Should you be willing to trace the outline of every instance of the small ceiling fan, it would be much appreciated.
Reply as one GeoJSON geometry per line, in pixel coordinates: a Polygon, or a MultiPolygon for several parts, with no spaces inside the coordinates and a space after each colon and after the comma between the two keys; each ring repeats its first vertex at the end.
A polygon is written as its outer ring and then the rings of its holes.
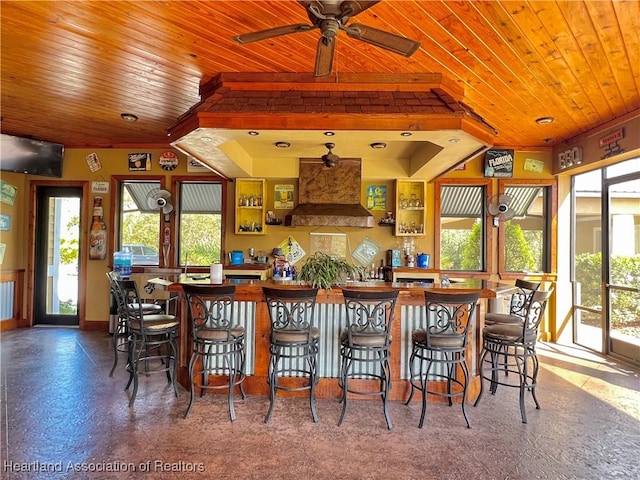
{"type": "Polygon", "coordinates": [[[507,221],[515,216],[515,210],[509,206],[511,205],[512,199],[509,195],[503,194],[497,194],[489,198],[487,204],[487,210],[489,214],[493,216],[493,226],[498,228],[500,220],[507,221]]]}
{"type": "Polygon", "coordinates": [[[297,0],[305,9],[312,24],[292,24],[254,32],[238,35],[233,38],[236,43],[244,44],[267,39],[279,36],[319,29],[321,33],[317,46],[314,76],[319,77],[327,76],[331,74],[336,41],[339,30],[343,30],[351,37],[408,57],[412,55],[419,47],[420,43],[405,37],[358,23],[347,24],[351,18],[381,1],[319,0],[297,0]]]}
{"type": "Polygon", "coordinates": [[[338,155],[333,153],[332,150],[336,145],[333,143],[325,143],[325,147],[329,150],[327,154],[323,155],[321,158],[323,162],[327,168],[331,168],[335,167],[338,163],[340,159],[338,155]]]}

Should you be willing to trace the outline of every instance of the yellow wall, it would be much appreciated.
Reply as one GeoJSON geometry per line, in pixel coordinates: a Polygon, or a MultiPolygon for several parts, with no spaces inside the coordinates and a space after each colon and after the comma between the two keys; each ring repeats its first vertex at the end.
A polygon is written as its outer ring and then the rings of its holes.
{"type": "MultiPolygon", "coordinates": [[[[184,156],[179,153],[180,165],[171,172],[164,171],[158,164],[159,155],[168,149],[66,149],[62,181],[67,180],[110,181],[112,175],[124,175],[131,176],[162,175],[166,177],[165,187],[170,189],[172,176],[197,175],[188,173],[184,156]],[[147,172],[128,172],[127,153],[152,152],[152,169],[147,172]],[[96,172],[90,172],[85,156],[96,152],[103,168],[96,172]]],[[[402,237],[393,236],[393,228],[376,224],[385,215],[385,211],[373,211],[376,226],[371,229],[348,227],[304,227],[268,226],[266,235],[234,235],[234,185],[230,184],[228,190],[225,247],[227,251],[239,249],[245,252],[250,248],[268,253],[279,243],[291,236],[297,240],[306,252],[310,254],[310,232],[337,233],[347,233],[349,254],[354,250],[366,236],[380,248],[374,262],[377,266],[385,256],[387,249],[401,247],[402,237]]],[[[3,179],[19,187],[18,199],[10,211],[13,223],[11,232],[2,232],[7,244],[7,252],[2,269],[27,268],[28,198],[26,194],[31,180],[53,180],[47,177],[37,177],[3,172],[3,179]]],[[[86,322],[107,321],[109,317],[109,298],[106,274],[112,261],[109,257],[103,261],[89,260],[85,257],[87,266],[85,282],[87,295],[85,318],[86,322]]],[[[538,152],[516,152],[514,178],[551,178],[550,154],[538,152]],[[545,171],[540,174],[524,171],[522,167],[527,157],[545,161],[545,171]]],[[[430,253],[433,260],[434,236],[434,184],[427,184],[427,218],[424,237],[415,238],[417,253],[430,253]]],[[[373,165],[364,170],[368,176],[363,178],[361,195],[364,203],[366,186],[372,184],[387,186],[387,211],[394,211],[394,179],[381,180],[381,172],[373,165]]],[[[297,196],[297,178],[281,178],[274,175],[280,172],[264,172],[267,179],[267,210],[274,210],[277,217],[282,218],[290,212],[273,208],[274,185],[282,183],[294,183],[297,196]]],[[[449,178],[483,178],[483,155],[467,163],[465,170],[456,171],[449,174],[449,178]]],[[[112,192],[102,194],[105,219],[110,218],[110,199],[112,192]]],[[[84,221],[83,240],[87,242],[90,225],[91,207],[85,209],[88,216],[84,221]]],[[[90,194],[90,202],[96,195],[90,194]]],[[[114,231],[109,224],[110,235],[114,231]]],[[[6,207],[2,205],[3,214],[6,207]]]]}

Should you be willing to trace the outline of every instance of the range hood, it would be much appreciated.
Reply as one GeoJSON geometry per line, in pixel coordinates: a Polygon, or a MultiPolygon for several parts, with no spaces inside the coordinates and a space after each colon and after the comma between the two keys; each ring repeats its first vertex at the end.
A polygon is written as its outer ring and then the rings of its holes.
{"type": "Polygon", "coordinates": [[[350,158],[342,158],[332,167],[327,166],[321,158],[301,158],[299,162],[299,204],[286,219],[287,225],[296,226],[334,226],[370,228],[374,228],[374,216],[361,205],[361,159],[350,158]]]}

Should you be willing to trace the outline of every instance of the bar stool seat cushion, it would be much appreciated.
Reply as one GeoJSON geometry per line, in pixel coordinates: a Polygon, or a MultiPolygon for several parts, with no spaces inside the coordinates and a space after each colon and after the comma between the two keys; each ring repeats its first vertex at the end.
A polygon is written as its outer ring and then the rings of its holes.
{"type": "MultiPolygon", "coordinates": [[[[303,344],[309,342],[309,333],[302,331],[294,331],[281,330],[279,331],[273,331],[273,340],[278,343],[283,344],[303,344]]],[[[320,336],[320,330],[316,327],[311,327],[311,340],[315,341],[319,340],[320,336]]]]}
{"type": "Polygon", "coordinates": [[[141,308],[145,312],[157,312],[161,311],[162,307],[163,306],[151,303],[134,304],[136,303],[132,304],[129,304],[129,308],[133,309],[137,309],[141,308]]]}
{"type": "MultiPolygon", "coordinates": [[[[144,315],[144,328],[148,331],[160,331],[173,328],[179,325],[179,323],[173,315],[161,314],[144,315]]],[[[129,322],[129,329],[140,331],[142,328],[142,322],[137,319],[131,319],[129,322]]]]}
{"type": "Polygon", "coordinates": [[[437,337],[433,336],[429,339],[431,344],[427,345],[427,332],[423,329],[417,329],[412,332],[412,341],[415,343],[420,345],[424,348],[450,348],[459,349],[464,347],[464,338],[459,335],[444,336],[444,335],[437,337]]]}
{"type": "Polygon", "coordinates": [[[486,313],[485,316],[485,325],[496,324],[517,324],[522,326],[523,322],[523,318],[517,315],[512,314],[500,313],[486,313]]]}
{"type": "MultiPolygon", "coordinates": [[[[357,347],[384,347],[388,342],[390,343],[392,339],[390,334],[387,341],[387,336],[383,334],[366,334],[352,333],[351,338],[351,345],[357,347]]],[[[340,341],[342,345],[349,346],[349,335],[347,330],[343,330],[340,336],[340,341]]]]}
{"type": "MultiPolygon", "coordinates": [[[[483,329],[483,335],[485,339],[503,341],[517,341],[523,338],[523,329],[522,325],[514,324],[495,324],[487,326],[483,329]]],[[[528,341],[535,340],[535,333],[531,333],[527,332],[525,340],[528,341]]]]}
{"type": "Polygon", "coordinates": [[[236,325],[231,328],[228,335],[226,330],[205,328],[199,328],[195,334],[193,338],[197,340],[218,341],[230,340],[232,341],[243,338],[245,335],[245,330],[243,326],[236,325]]]}

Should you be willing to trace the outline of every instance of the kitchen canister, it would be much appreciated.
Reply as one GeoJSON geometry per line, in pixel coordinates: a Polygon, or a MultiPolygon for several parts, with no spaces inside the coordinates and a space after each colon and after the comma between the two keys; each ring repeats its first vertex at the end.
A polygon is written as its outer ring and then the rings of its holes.
{"type": "Polygon", "coordinates": [[[230,252],[230,264],[233,265],[242,265],[244,262],[244,256],[242,251],[238,250],[234,250],[230,252]]]}
{"type": "Polygon", "coordinates": [[[420,268],[428,268],[429,266],[430,255],[428,254],[421,253],[417,255],[417,267],[420,268]]]}

